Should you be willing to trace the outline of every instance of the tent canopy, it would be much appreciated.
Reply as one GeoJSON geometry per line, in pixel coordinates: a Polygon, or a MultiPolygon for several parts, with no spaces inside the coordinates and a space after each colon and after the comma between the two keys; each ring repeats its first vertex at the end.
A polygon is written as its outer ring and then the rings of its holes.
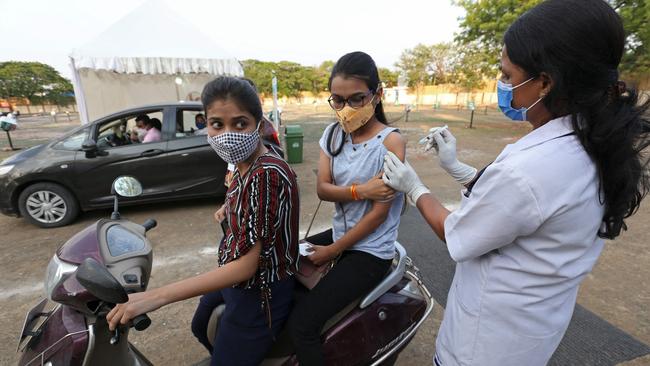
{"type": "Polygon", "coordinates": [[[83,123],[120,109],[150,103],[155,103],[183,99],[187,94],[201,91],[204,83],[218,75],[243,76],[243,70],[239,62],[216,45],[214,41],[169,8],[164,1],[149,0],[111,26],[105,31],[85,45],[73,51],[70,57],[76,99],[83,123]],[[184,82],[179,86],[173,82],[178,76],[184,82]]]}

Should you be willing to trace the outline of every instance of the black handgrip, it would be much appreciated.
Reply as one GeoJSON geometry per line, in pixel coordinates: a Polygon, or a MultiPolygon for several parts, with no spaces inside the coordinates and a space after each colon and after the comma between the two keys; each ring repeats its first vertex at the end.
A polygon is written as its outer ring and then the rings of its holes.
{"type": "Polygon", "coordinates": [[[142,331],[146,329],[150,326],[151,322],[151,319],[145,314],[143,314],[136,317],[132,320],[133,327],[138,331],[142,331]]]}
{"type": "Polygon", "coordinates": [[[157,226],[157,221],[153,219],[148,219],[141,225],[145,228],[145,232],[157,226]]]}

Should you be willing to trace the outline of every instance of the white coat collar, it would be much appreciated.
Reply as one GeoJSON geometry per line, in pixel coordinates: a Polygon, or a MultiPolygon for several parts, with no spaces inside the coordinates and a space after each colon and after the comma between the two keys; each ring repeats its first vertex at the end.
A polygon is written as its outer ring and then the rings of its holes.
{"type": "Polygon", "coordinates": [[[513,148],[519,151],[521,151],[548,141],[571,133],[574,131],[572,124],[572,119],[571,115],[567,115],[552,120],[532,131],[513,144],[513,148]]]}
{"type": "Polygon", "coordinates": [[[538,128],[532,131],[513,144],[508,144],[494,162],[500,161],[514,151],[522,151],[554,139],[571,133],[574,131],[571,120],[571,115],[560,117],[550,121],[538,128]]]}

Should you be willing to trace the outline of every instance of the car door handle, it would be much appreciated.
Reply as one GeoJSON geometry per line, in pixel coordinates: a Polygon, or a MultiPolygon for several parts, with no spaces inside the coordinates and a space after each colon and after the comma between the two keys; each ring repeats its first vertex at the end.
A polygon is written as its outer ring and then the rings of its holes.
{"type": "Polygon", "coordinates": [[[152,150],[147,150],[141,153],[140,156],[145,157],[150,157],[159,155],[164,153],[164,150],[158,149],[150,149],[152,150]]]}

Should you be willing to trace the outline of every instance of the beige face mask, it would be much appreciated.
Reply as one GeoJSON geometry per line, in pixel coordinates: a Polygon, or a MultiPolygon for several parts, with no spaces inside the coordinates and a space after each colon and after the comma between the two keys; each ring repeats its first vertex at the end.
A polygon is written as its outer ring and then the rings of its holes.
{"type": "Polygon", "coordinates": [[[375,112],[375,105],[373,105],[374,95],[370,102],[369,102],[361,108],[355,109],[347,105],[341,110],[336,112],[339,122],[346,133],[351,133],[357,130],[366,124],[373,116],[375,112]]]}

